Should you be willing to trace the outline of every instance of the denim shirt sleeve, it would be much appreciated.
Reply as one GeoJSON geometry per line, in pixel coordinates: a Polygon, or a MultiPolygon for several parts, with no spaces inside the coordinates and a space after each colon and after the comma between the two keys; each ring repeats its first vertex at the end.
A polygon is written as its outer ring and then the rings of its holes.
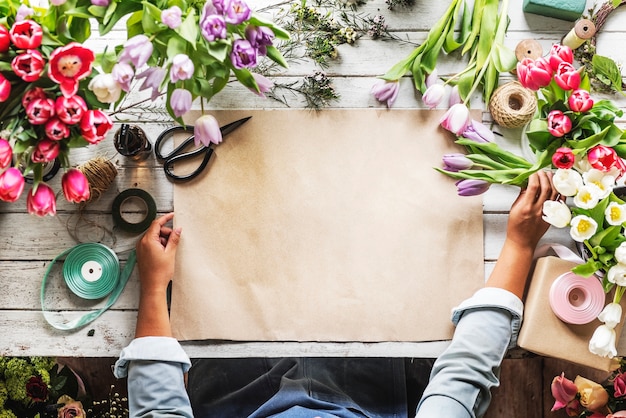
{"type": "Polygon", "coordinates": [[[451,416],[457,418],[467,418],[481,417],[485,414],[491,400],[490,389],[499,385],[500,365],[508,349],[515,346],[523,314],[523,303],[517,296],[503,289],[486,287],[480,290],[453,310],[452,321],[456,326],[453,338],[449,346],[436,361],[433,367],[429,383],[418,406],[416,418],[422,418],[440,416],[451,416]]]}
{"type": "Polygon", "coordinates": [[[147,417],[154,418],[177,417],[193,417],[191,406],[184,384],[184,373],[189,370],[191,362],[177,340],[167,337],[142,337],[134,340],[126,347],[122,351],[115,365],[114,373],[117,378],[128,377],[128,391],[129,417],[147,417]]]}

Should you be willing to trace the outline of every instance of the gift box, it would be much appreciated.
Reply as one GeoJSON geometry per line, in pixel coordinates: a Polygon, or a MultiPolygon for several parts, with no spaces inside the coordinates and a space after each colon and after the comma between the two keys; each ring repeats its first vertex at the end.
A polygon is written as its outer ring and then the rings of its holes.
{"type": "MultiPolygon", "coordinates": [[[[591,353],[588,348],[589,342],[596,328],[603,324],[596,318],[592,322],[580,325],[567,323],[558,318],[551,308],[549,297],[551,287],[555,280],[565,273],[569,272],[577,264],[552,256],[538,258],[532,275],[524,308],[524,318],[518,339],[518,344],[521,348],[540,355],[547,356],[606,371],[610,371],[615,369],[620,365],[617,358],[610,359],[591,353]]],[[[619,341],[623,326],[623,319],[615,328],[616,334],[616,341],[619,341]]],[[[612,294],[605,296],[605,304],[612,301],[612,294]]],[[[591,276],[588,280],[598,280],[591,276]]],[[[625,297],[621,302],[623,309],[625,297]]]]}

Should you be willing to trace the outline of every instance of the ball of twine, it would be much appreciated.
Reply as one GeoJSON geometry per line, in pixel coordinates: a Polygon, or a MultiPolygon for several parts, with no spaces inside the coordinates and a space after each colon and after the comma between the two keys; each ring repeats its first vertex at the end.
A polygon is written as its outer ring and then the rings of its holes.
{"type": "Polygon", "coordinates": [[[87,202],[97,200],[111,185],[117,174],[117,170],[113,163],[103,157],[94,157],[83,164],[77,167],[86,177],[90,186],[90,198],[87,202]]]}
{"type": "Polygon", "coordinates": [[[497,88],[494,92],[489,103],[489,109],[494,120],[499,125],[506,128],[518,128],[523,126],[532,119],[537,109],[537,99],[534,93],[530,90],[523,87],[518,81],[513,81],[505,84],[497,88]]]}

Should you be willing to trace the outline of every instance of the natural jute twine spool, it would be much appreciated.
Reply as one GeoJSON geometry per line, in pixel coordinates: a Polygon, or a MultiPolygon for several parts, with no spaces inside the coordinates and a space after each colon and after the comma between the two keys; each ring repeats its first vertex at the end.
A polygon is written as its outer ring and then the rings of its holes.
{"type": "Polygon", "coordinates": [[[497,88],[493,94],[489,103],[489,109],[494,120],[499,125],[506,128],[518,128],[523,126],[532,119],[537,109],[537,99],[533,91],[523,87],[518,81],[514,81],[505,84],[497,88]]]}
{"type": "Polygon", "coordinates": [[[111,185],[117,174],[117,170],[113,163],[103,157],[94,157],[83,164],[77,167],[86,177],[90,186],[90,199],[84,203],[97,200],[111,185]]]}

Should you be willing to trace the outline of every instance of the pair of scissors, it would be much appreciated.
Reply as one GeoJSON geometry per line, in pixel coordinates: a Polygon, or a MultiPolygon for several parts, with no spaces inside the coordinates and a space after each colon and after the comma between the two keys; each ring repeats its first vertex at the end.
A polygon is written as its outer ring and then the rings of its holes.
{"type": "MultiPolygon", "coordinates": [[[[170,127],[160,134],[155,143],[155,154],[158,161],[162,162],[165,174],[171,181],[188,181],[193,179],[199,175],[206,167],[214,150],[212,146],[201,146],[185,152],[195,141],[193,133],[195,127],[188,125],[170,127]],[[173,137],[177,132],[187,132],[192,134],[179,145],[166,155],[162,154],[162,147],[164,142],[173,137]],[[200,163],[194,170],[189,173],[183,174],[177,174],[173,172],[173,167],[176,162],[192,159],[199,159],[200,163]]],[[[251,115],[228,124],[220,128],[223,137],[236,130],[251,118],[251,115]]]]}

